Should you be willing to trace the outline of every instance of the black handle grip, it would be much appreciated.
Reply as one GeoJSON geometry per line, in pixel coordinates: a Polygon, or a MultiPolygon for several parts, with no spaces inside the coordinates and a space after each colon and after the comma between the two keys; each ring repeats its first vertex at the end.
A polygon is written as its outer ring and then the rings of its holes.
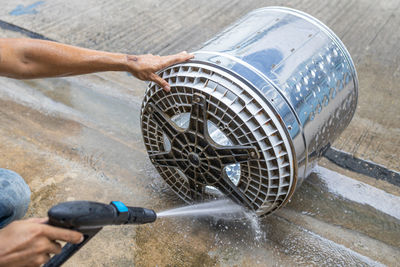
{"type": "Polygon", "coordinates": [[[95,235],[101,230],[103,225],[113,224],[113,223],[118,217],[118,213],[115,207],[105,204],[96,202],[84,201],[73,201],[69,202],[65,202],[54,206],[48,211],[49,220],[48,224],[54,226],[79,231],[84,235],[84,240],[78,244],[67,243],[62,249],[61,253],[54,256],[43,266],[48,267],[55,267],[60,266],[72,256],[90,240],[95,235]]]}
{"type": "Polygon", "coordinates": [[[65,262],[72,256],[82,247],[94,236],[103,228],[95,228],[93,229],[87,229],[86,231],[82,232],[84,236],[84,240],[80,243],[79,244],[75,244],[67,243],[62,249],[61,253],[58,254],[52,257],[47,263],[42,266],[45,267],[56,267],[60,266],[65,262]]]}

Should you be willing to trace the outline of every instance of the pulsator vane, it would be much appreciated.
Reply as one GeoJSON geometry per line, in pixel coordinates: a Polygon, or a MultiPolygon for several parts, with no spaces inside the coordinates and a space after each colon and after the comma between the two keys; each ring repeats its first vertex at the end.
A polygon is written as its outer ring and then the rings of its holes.
{"type": "Polygon", "coordinates": [[[167,184],[185,201],[191,203],[225,195],[262,215],[270,213],[288,202],[296,188],[309,173],[313,165],[350,122],[355,112],[358,95],[358,82],[355,67],[345,46],[331,30],[318,20],[300,11],[279,7],[268,7],[254,10],[205,44],[201,49],[195,52],[195,58],[187,62],[168,67],[158,74],[171,84],[171,92],[166,93],[156,83],[151,83],[145,93],[141,113],[141,124],[145,146],[151,161],[167,184]]]}

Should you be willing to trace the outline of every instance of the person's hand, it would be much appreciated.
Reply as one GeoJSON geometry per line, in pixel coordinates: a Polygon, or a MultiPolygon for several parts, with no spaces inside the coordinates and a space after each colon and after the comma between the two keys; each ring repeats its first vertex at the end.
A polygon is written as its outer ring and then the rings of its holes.
{"type": "Polygon", "coordinates": [[[74,231],[51,226],[44,224],[47,220],[46,218],[34,218],[32,219],[22,220],[13,222],[4,228],[0,230],[0,266],[39,266],[47,262],[50,258],[50,254],[57,254],[61,252],[61,245],[56,240],[77,244],[83,241],[83,236],[81,233],[74,231]]]}
{"type": "Polygon", "coordinates": [[[151,81],[155,82],[159,85],[166,91],[170,91],[170,85],[163,79],[156,74],[156,72],[171,65],[186,61],[194,57],[194,55],[188,53],[185,51],[178,54],[166,56],[157,56],[149,54],[137,56],[133,55],[127,55],[127,70],[140,80],[151,81]]]}

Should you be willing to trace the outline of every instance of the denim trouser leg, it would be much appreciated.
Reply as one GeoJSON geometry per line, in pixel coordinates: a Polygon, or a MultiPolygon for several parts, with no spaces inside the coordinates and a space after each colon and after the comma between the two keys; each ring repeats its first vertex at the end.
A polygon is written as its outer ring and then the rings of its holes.
{"type": "Polygon", "coordinates": [[[12,171],[0,168],[0,228],[2,228],[14,220],[22,218],[25,214],[28,208],[31,193],[29,188],[23,178],[16,173],[12,171]]]}

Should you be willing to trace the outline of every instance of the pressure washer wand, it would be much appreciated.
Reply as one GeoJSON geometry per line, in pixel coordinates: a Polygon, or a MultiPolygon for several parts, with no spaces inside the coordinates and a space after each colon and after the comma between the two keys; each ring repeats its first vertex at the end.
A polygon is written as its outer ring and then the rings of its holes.
{"type": "Polygon", "coordinates": [[[78,244],[67,243],[62,249],[61,253],[54,256],[43,266],[47,267],[60,266],[82,247],[106,225],[140,224],[144,224],[154,222],[157,217],[156,213],[152,210],[138,207],[128,207],[120,201],[113,201],[109,204],[105,204],[96,202],[84,201],[73,201],[69,202],[65,202],[54,206],[48,211],[49,220],[48,224],[55,226],[78,231],[84,235],[84,240],[78,244]]]}

